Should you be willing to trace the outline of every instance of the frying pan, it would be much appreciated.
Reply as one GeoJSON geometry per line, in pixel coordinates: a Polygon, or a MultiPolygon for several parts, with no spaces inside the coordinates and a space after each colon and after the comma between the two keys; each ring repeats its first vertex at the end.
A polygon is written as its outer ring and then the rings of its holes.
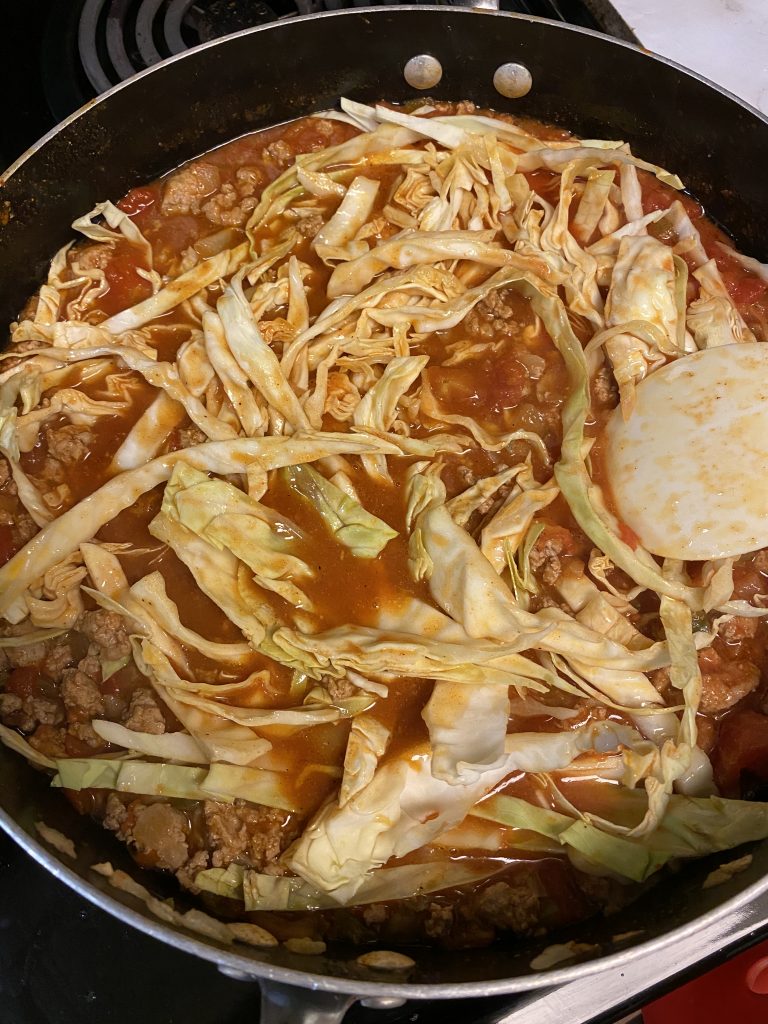
{"type": "MultiPolygon", "coordinates": [[[[242,134],[335,105],[341,95],[368,102],[384,97],[397,102],[419,95],[403,78],[403,68],[411,57],[426,53],[440,60],[444,76],[427,94],[435,98],[473,99],[476,103],[562,125],[585,137],[621,138],[631,143],[634,152],[680,174],[711,215],[730,230],[742,250],[765,260],[768,235],[768,195],[763,174],[768,151],[768,120],[741,101],[680,66],[596,33],[519,15],[441,7],[380,7],[337,12],[286,21],[227,37],[160,64],[95,100],[47,135],[0,178],[0,321],[8,324],[44,278],[51,255],[71,237],[70,222],[101,199],[114,198],[197,155],[242,134]],[[507,62],[521,62],[532,73],[532,89],[524,98],[506,100],[493,88],[494,71],[507,62]]],[[[41,775],[4,748],[0,752],[0,823],[33,857],[86,898],[126,922],[173,945],[214,962],[228,975],[260,980],[264,997],[263,1024],[335,1024],[355,997],[379,1000],[488,996],[556,985],[589,973],[616,967],[639,954],[666,949],[719,916],[734,912],[768,888],[768,841],[754,845],[750,868],[720,887],[702,889],[703,879],[724,856],[695,863],[662,880],[644,898],[614,917],[590,920],[559,934],[476,951],[410,950],[416,964],[406,975],[387,976],[356,964],[360,949],[332,945],[322,957],[294,955],[281,946],[267,951],[228,947],[154,919],[140,902],[111,888],[89,866],[105,859],[129,872],[159,897],[173,895],[182,910],[187,905],[168,879],[141,870],[108,832],[72,811],[41,775]],[[571,939],[591,945],[596,955],[565,968],[535,972],[530,961],[546,944],[571,939]],[[65,863],[36,840],[34,823],[41,819],[74,839],[79,856],[65,863]],[[636,933],[617,945],[613,935],[636,933]]]]}

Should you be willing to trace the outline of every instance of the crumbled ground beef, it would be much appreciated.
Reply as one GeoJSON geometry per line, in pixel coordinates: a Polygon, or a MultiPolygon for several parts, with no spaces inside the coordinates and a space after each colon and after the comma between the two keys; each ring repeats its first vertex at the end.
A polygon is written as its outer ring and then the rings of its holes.
{"type": "Polygon", "coordinates": [[[597,372],[592,383],[592,393],[593,399],[598,406],[606,408],[614,408],[618,401],[618,388],[612,371],[608,366],[603,366],[597,372]]]}
{"type": "Polygon", "coordinates": [[[9,664],[13,667],[26,667],[39,664],[46,658],[46,645],[42,641],[24,646],[6,648],[6,653],[9,664]]]}
{"type": "Polygon", "coordinates": [[[212,850],[212,866],[224,867],[233,862],[242,863],[261,870],[268,864],[274,862],[294,837],[293,830],[287,828],[288,816],[278,809],[244,804],[241,800],[228,804],[212,801],[205,801],[203,809],[207,836],[207,844],[212,850]]]}
{"type": "Polygon", "coordinates": [[[464,326],[469,336],[478,339],[497,339],[501,336],[512,336],[520,333],[523,325],[514,318],[513,309],[504,302],[504,291],[498,291],[494,290],[477,304],[465,319],[464,326]]]}
{"type": "Polygon", "coordinates": [[[18,550],[25,545],[37,534],[38,528],[31,516],[24,510],[19,508],[15,514],[12,526],[12,542],[15,549],[18,550]]]}
{"type": "Polygon", "coordinates": [[[294,153],[292,148],[283,140],[279,139],[266,146],[263,152],[264,157],[275,165],[278,169],[283,170],[292,164],[294,159],[294,153]]]}
{"type": "Polygon", "coordinates": [[[563,557],[575,554],[578,550],[578,546],[572,532],[564,527],[548,524],[542,532],[530,551],[529,560],[530,567],[546,585],[554,585],[563,573],[563,557]]]}
{"type": "Polygon", "coordinates": [[[190,447],[206,442],[207,438],[203,431],[193,424],[191,424],[176,429],[171,436],[171,441],[170,446],[172,450],[190,447]]]}
{"type": "MultiPolygon", "coordinates": [[[[760,673],[758,667],[745,658],[724,659],[713,647],[699,652],[699,663],[702,679],[702,690],[699,708],[704,715],[714,714],[728,710],[755,690],[760,682],[760,673]]],[[[661,669],[651,673],[652,681],[667,703],[675,703],[679,697],[679,691],[673,691],[668,669],[661,669]]]]}
{"type": "Polygon", "coordinates": [[[104,715],[104,703],[99,687],[92,677],[78,668],[64,670],[61,686],[61,693],[67,713],[69,723],[85,723],[104,715]]]}
{"type": "Polygon", "coordinates": [[[195,161],[172,174],[165,183],[161,205],[163,215],[196,214],[201,210],[202,200],[214,193],[220,186],[220,174],[217,167],[204,161],[195,161]]]}
{"type": "Polygon", "coordinates": [[[706,713],[722,712],[732,707],[758,687],[760,680],[760,669],[750,661],[745,659],[738,659],[727,661],[711,648],[698,653],[702,679],[702,690],[699,710],[706,713]]]}
{"type": "Polygon", "coordinates": [[[50,698],[35,696],[21,696],[12,692],[0,692],[0,718],[5,725],[17,729],[26,734],[32,733],[41,724],[52,726],[60,724],[64,718],[64,712],[60,702],[50,698]]]}
{"type": "Polygon", "coordinates": [[[425,932],[431,939],[440,940],[446,938],[451,932],[454,922],[454,911],[451,906],[434,902],[430,904],[428,915],[425,921],[425,932]]]}
{"type": "Polygon", "coordinates": [[[337,700],[346,699],[353,696],[357,691],[355,685],[346,677],[339,679],[330,679],[325,682],[326,689],[333,700],[337,700]]]}
{"type": "Polygon", "coordinates": [[[88,611],[83,613],[78,620],[76,627],[98,647],[101,654],[106,660],[117,661],[129,655],[131,649],[123,617],[114,612],[99,609],[95,611],[88,611]]]}
{"type": "Polygon", "coordinates": [[[46,675],[56,682],[61,681],[64,670],[71,667],[74,663],[76,659],[71,646],[69,642],[56,642],[46,653],[43,663],[43,668],[46,675]]]}
{"type": "Polygon", "coordinates": [[[194,879],[199,872],[206,869],[210,866],[210,858],[208,852],[204,850],[197,850],[176,872],[176,876],[181,885],[185,888],[195,890],[194,879]]]}
{"type": "Polygon", "coordinates": [[[131,698],[127,715],[123,724],[128,728],[140,732],[155,734],[163,734],[166,730],[166,725],[164,715],[151,690],[146,687],[139,687],[134,692],[131,698]]]}
{"type": "Polygon", "coordinates": [[[77,265],[77,269],[84,271],[95,269],[104,270],[112,259],[114,248],[111,243],[102,243],[90,244],[86,243],[78,246],[71,251],[69,261],[72,266],[77,265]]]}
{"type": "Polygon", "coordinates": [[[230,227],[238,227],[244,225],[250,213],[256,205],[256,199],[251,196],[241,197],[234,185],[226,182],[218,193],[212,196],[202,207],[202,212],[211,223],[218,225],[230,227]]]}
{"type": "Polygon", "coordinates": [[[299,217],[296,222],[296,225],[300,234],[307,238],[314,238],[323,225],[324,221],[322,215],[317,212],[313,212],[306,216],[299,217]]]}
{"type": "Polygon", "coordinates": [[[79,425],[72,424],[55,428],[46,427],[45,434],[49,453],[59,464],[70,465],[81,461],[87,456],[92,439],[91,433],[79,425]]]}
{"type": "Polygon", "coordinates": [[[500,881],[480,890],[472,902],[472,917],[483,923],[501,930],[509,930],[519,933],[528,933],[534,929],[540,918],[540,897],[531,885],[529,880],[526,876],[509,883],[500,881]]]}
{"type": "Polygon", "coordinates": [[[726,642],[735,643],[748,638],[752,638],[756,635],[760,622],[759,618],[753,617],[744,617],[736,616],[723,624],[719,630],[719,634],[726,642]]]}

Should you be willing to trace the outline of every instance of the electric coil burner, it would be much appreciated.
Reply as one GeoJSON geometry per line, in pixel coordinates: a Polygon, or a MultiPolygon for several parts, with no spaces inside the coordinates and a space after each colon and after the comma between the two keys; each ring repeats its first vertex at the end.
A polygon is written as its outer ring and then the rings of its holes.
{"type": "MultiPolygon", "coordinates": [[[[258,1020],[259,992],[255,982],[221,976],[211,964],[194,959],[135,931],[82,900],[32,861],[8,838],[0,833],[0,1024],[136,1024],[251,1024],[258,1020]]],[[[240,29],[323,10],[370,5],[372,0],[71,0],[24,0],[4,5],[0,65],[6,77],[4,114],[0,124],[0,162],[7,165],[60,120],[110,87],[165,58],[240,29]]],[[[768,935],[768,899],[767,895],[750,907],[722,918],[674,947],[669,958],[635,956],[622,968],[556,988],[513,996],[461,1001],[400,1004],[400,1000],[375,1000],[354,1006],[345,1020],[350,1024],[433,1024],[447,1020],[468,1024],[631,1024],[641,1020],[638,1008],[693,975],[697,975],[768,935]]],[[[596,29],[637,43],[630,29],[608,0],[501,0],[500,8],[596,29]]]]}

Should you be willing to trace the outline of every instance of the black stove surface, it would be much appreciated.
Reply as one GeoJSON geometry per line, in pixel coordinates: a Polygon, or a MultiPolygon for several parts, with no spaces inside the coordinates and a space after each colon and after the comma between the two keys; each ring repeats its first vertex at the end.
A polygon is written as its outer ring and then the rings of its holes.
{"type": "MultiPolygon", "coordinates": [[[[3,5],[3,30],[0,36],[1,75],[6,78],[3,94],[7,99],[0,122],[0,165],[7,166],[54,125],[104,90],[166,57],[234,31],[296,15],[341,8],[376,4],[379,0],[7,0],[3,5]]],[[[603,30],[633,40],[634,36],[605,0],[500,0],[502,9],[603,30]]]]}
{"type": "MultiPolygon", "coordinates": [[[[258,1024],[260,996],[256,983],[231,980],[220,974],[215,966],[167,946],[118,921],[86,901],[50,875],[0,831],[0,1024],[258,1024]]],[[[454,1000],[450,1002],[410,1003],[393,1010],[372,1010],[356,1005],[350,1010],[344,1024],[443,1024],[447,1021],[468,1024],[498,1018],[509,999],[498,997],[479,1000],[454,1000]]]]}

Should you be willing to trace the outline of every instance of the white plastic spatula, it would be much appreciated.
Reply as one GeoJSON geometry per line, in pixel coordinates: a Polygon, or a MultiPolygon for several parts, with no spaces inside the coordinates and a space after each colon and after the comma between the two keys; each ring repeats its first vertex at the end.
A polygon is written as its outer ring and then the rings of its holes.
{"type": "Polygon", "coordinates": [[[638,385],[636,406],[626,423],[617,408],[606,426],[605,467],[618,516],[635,532],[643,545],[654,554],[689,560],[703,560],[741,554],[768,546],[768,344],[748,343],[705,350],[677,360],[656,371],[638,385]]]}

